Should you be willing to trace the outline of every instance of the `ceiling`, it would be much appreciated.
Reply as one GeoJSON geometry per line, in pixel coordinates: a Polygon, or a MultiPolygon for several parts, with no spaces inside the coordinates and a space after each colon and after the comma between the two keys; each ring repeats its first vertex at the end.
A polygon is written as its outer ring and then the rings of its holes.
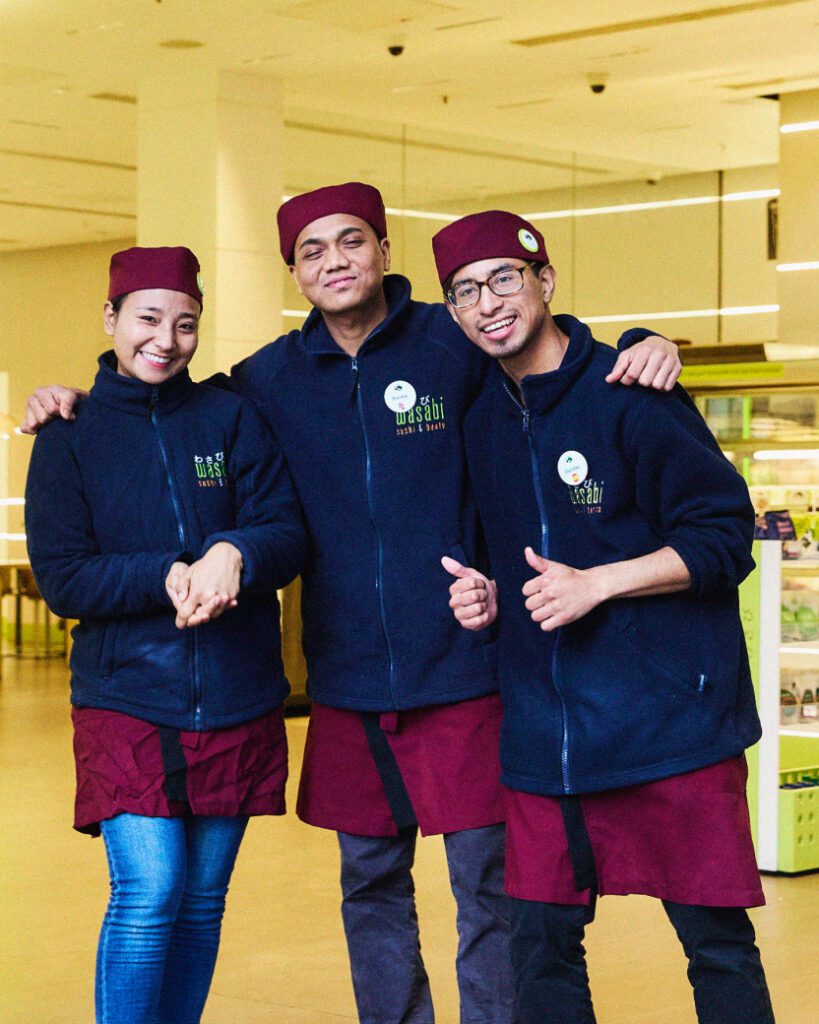
{"type": "Polygon", "coordinates": [[[432,210],[455,208],[482,196],[524,194],[647,177],[772,164],[778,161],[778,104],[769,95],[819,87],[819,0],[576,0],[570,3],[551,0],[372,0],[0,0],[0,251],[124,237],[136,232],[136,97],[146,76],[176,74],[200,65],[277,79],[285,105],[286,189],[292,192],[332,180],[366,177],[380,185],[389,204],[432,210]],[[592,93],[588,76],[606,85],[600,94],[592,93]]]}

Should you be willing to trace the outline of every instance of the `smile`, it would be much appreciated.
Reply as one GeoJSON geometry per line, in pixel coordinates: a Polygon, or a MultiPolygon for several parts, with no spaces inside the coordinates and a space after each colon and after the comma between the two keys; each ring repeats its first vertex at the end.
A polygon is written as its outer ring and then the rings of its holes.
{"type": "Polygon", "coordinates": [[[326,283],[326,287],[334,289],[343,287],[353,283],[356,277],[348,276],[331,280],[326,283]]]}
{"type": "Polygon", "coordinates": [[[140,351],[139,354],[143,359],[151,365],[157,367],[165,367],[172,359],[168,356],[164,356],[154,353],[144,351],[140,351]]]}
{"type": "Polygon", "coordinates": [[[492,323],[480,328],[481,332],[487,334],[493,334],[501,332],[507,329],[514,323],[517,318],[516,316],[510,316],[492,323]]]}

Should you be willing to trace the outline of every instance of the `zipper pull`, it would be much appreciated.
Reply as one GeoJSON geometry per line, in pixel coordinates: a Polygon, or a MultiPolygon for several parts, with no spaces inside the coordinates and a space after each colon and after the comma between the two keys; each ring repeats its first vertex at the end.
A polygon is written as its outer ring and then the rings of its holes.
{"type": "Polygon", "coordinates": [[[351,395],[351,397],[355,398],[357,392],[359,380],[359,373],[358,360],[357,356],[351,356],[351,367],[353,378],[353,385],[351,395]]]}
{"type": "Polygon", "coordinates": [[[158,386],[154,386],[151,391],[150,406],[152,410],[157,406],[159,398],[159,390],[158,386]]]}
{"type": "Polygon", "coordinates": [[[524,408],[522,413],[523,421],[523,429],[525,433],[529,434],[529,412],[528,408],[524,408]]]}

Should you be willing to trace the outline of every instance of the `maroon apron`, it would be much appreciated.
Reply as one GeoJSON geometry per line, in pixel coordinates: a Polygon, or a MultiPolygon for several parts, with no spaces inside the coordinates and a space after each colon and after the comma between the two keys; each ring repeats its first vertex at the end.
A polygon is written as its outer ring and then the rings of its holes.
{"type": "Polygon", "coordinates": [[[204,732],[166,730],[123,713],[106,710],[74,707],[72,713],[77,784],[74,827],[80,831],[99,836],[99,822],[124,812],[154,817],[175,817],[190,813],[207,816],[276,815],[285,814],[285,785],[287,777],[287,743],[282,708],[236,726],[204,732]],[[171,770],[171,758],[176,756],[176,763],[171,770]]]}
{"type": "Polygon", "coordinates": [[[296,814],[308,824],[347,833],[369,836],[396,836],[400,825],[416,822],[423,835],[441,834],[497,824],[503,820],[502,793],[498,748],[502,712],[498,694],[451,704],[365,716],[355,712],[313,703],[307,736],[296,814]],[[400,817],[375,744],[383,743],[407,798],[411,818],[400,817]]]}
{"type": "MultiPolygon", "coordinates": [[[[748,768],[742,756],[701,769],[655,782],[580,796],[579,803],[591,847],[600,895],[644,894],[684,905],[753,907],[765,904],[753,847],[745,789],[748,768]]],[[[568,904],[589,904],[591,890],[578,891],[568,845],[566,822],[560,799],[504,789],[507,827],[506,892],[517,899],[568,904]]]]}

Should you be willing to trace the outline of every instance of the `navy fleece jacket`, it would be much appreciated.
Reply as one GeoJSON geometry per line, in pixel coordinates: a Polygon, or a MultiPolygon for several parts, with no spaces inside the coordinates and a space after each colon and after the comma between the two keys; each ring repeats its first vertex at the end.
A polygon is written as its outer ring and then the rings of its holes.
{"type": "Polygon", "coordinates": [[[499,587],[499,670],[504,709],[501,755],[504,782],[512,788],[543,794],[580,793],[636,784],[686,772],[738,754],[759,738],[760,729],[738,609],[738,584],[752,568],[753,511],[745,483],[726,460],[693,404],[674,395],[610,386],[603,381],[617,354],[593,340],[588,327],[571,317],[554,318],[570,340],[562,365],[552,373],[523,378],[520,398],[498,365],[466,418],[465,435],[470,474],[486,535],[491,565],[499,587]],[[523,558],[528,544],[547,558],[581,569],[649,554],[667,545],[679,554],[691,574],[691,590],[678,594],[607,601],[584,617],[552,633],[543,632],[525,609],[521,588],[534,574],[523,558]],[[565,454],[580,453],[587,467],[578,485],[567,482],[558,465],[565,454]]]}
{"type": "Polygon", "coordinates": [[[110,354],[102,357],[94,386],[74,422],[54,421],[40,432],[34,446],[26,490],[26,525],[30,558],[40,591],[55,614],[80,619],[71,658],[73,704],[121,711],[155,723],[191,730],[206,730],[246,721],[280,704],[288,692],[280,655],[279,611],[275,591],[300,572],[307,542],[300,510],[286,467],[264,422],[249,402],[224,391],[193,383],[185,370],[158,388],[115,373],[110,354]],[[174,560],[193,561],[221,539],[236,545],[243,557],[242,587],[237,607],[202,627],[178,630],[164,581],[174,560]]]}
{"type": "MultiPolygon", "coordinates": [[[[253,400],[278,438],[301,500],[312,545],[311,557],[302,578],[303,644],[308,666],[308,691],[315,700],[343,709],[383,711],[450,703],[497,691],[495,644],[490,633],[472,634],[458,627],[448,606],[447,589],[451,580],[439,562],[445,553],[468,565],[482,565],[486,559],[473,496],[468,486],[462,432],[463,419],[480,388],[490,360],[468,342],[443,305],[412,301],[409,280],[392,274],[384,282],[389,313],[352,358],[332,338],[318,309],[312,311],[302,327],[267,345],[215,381],[253,400]]],[[[622,348],[643,339],[651,332],[637,328],[622,335],[622,348]]]]}

